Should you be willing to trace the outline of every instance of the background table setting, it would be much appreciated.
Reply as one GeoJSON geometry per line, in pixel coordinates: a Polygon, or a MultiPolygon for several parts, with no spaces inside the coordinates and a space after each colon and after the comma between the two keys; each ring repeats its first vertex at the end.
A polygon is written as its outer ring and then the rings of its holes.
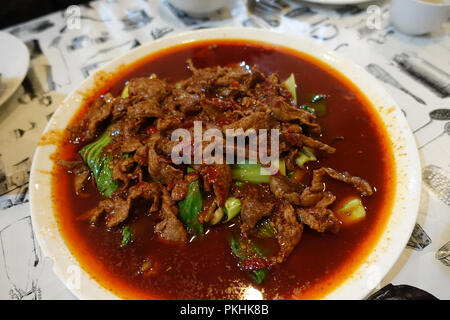
{"type": "Polygon", "coordinates": [[[377,78],[399,105],[415,136],[422,167],[422,185],[421,200],[417,222],[407,246],[393,268],[384,278],[375,270],[367,277],[381,289],[388,290],[400,285],[412,286],[423,290],[440,299],[450,299],[450,20],[426,35],[412,37],[397,30],[389,20],[390,1],[347,1],[353,4],[338,4],[346,1],[321,1],[313,2],[278,0],[232,0],[215,13],[200,16],[182,11],[167,0],[101,0],[74,6],[0,31],[0,66],[5,64],[15,81],[7,82],[4,72],[0,86],[0,299],[76,299],[52,271],[52,261],[44,256],[33,232],[30,214],[28,181],[33,154],[42,132],[61,101],[87,77],[112,59],[142,44],[185,31],[228,26],[250,27],[278,31],[312,39],[350,59],[377,78]]]}

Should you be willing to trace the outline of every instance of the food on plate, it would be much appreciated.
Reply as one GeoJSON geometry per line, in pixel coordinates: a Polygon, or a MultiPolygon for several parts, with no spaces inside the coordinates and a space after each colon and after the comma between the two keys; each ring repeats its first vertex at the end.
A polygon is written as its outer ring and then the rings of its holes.
{"type": "Polygon", "coordinates": [[[348,80],[309,57],[280,48],[236,42],[217,41],[183,45],[153,55],[111,80],[111,84],[91,96],[66,129],[64,142],[59,149],[53,189],[61,229],[72,251],[86,270],[115,293],[126,298],[243,298],[249,288],[257,288],[263,298],[320,297],[343,279],[369,250],[385,220],[391,204],[393,172],[392,152],[383,132],[381,123],[362,94],[348,80]],[[252,130],[260,134],[269,132],[267,142],[277,135],[279,144],[275,145],[252,144],[248,133],[252,130]],[[208,132],[216,132],[213,138],[196,141],[196,134],[205,137],[208,132]],[[247,141],[246,145],[227,144],[231,134],[232,141],[247,141]],[[277,154],[270,163],[261,156],[277,154]]]}

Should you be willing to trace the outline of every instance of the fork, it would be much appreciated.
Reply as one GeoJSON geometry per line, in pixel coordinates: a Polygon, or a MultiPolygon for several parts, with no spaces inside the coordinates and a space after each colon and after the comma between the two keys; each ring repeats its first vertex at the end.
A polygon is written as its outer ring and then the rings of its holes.
{"type": "Polygon", "coordinates": [[[248,0],[247,3],[248,10],[253,14],[261,18],[266,22],[273,27],[278,27],[280,24],[280,18],[279,16],[284,8],[289,7],[289,6],[285,1],[281,0],[248,0]]]}

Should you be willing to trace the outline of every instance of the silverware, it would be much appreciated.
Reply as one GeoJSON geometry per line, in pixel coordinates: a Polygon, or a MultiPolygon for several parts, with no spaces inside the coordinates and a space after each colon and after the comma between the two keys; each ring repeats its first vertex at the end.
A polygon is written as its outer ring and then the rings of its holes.
{"type": "Polygon", "coordinates": [[[285,3],[281,4],[280,1],[270,0],[248,0],[247,4],[249,9],[253,10],[257,10],[260,12],[268,14],[279,14],[285,8],[287,4],[285,3]]]}
{"type": "Polygon", "coordinates": [[[285,16],[291,18],[296,18],[300,17],[309,16],[317,14],[318,13],[314,11],[310,8],[305,6],[303,6],[291,10],[286,13],[285,16]]]}
{"type": "Polygon", "coordinates": [[[402,52],[401,54],[395,55],[393,60],[396,62],[399,68],[410,76],[415,80],[421,83],[441,98],[445,98],[450,97],[450,75],[440,68],[421,58],[412,56],[402,52]]]}
{"type": "Polygon", "coordinates": [[[128,10],[123,18],[121,18],[121,22],[124,24],[123,30],[128,31],[134,30],[142,27],[150,23],[153,19],[153,17],[151,17],[143,10],[128,10]]]}
{"type": "Polygon", "coordinates": [[[450,241],[449,241],[441,247],[436,253],[435,256],[437,260],[441,261],[444,265],[449,266],[450,266],[450,241]]]}
{"type": "Polygon", "coordinates": [[[253,14],[261,18],[272,27],[278,27],[280,24],[280,19],[279,15],[280,15],[283,8],[277,1],[273,0],[248,0],[247,3],[248,10],[253,14]]]}
{"type": "Polygon", "coordinates": [[[450,175],[445,170],[438,166],[434,165],[428,165],[423,169],[422,176],[423,181],[426,186],[442,201],[447,205],[450,206],[450,175]]]}
{"type": "Polygon", "coordinates": [[[403,86],[394,78],[386,71],[381,67],[375,64],[370,64],[366,66],[366,68],[369,72],[370,73],[378,79],[383,82],[391,85],[395,87],[405,93],[409,95],[413,98],[418,102],[425,105],[427,104],[419,97],[418,97],[412,93],[403,86]]]}
{"type": "Polygon", "coordinates": [[[443,132],[423,145],[418,148],[421,149],[432,142],[439,138],[445,134],[450,135],[450,122],[446,122],[444,126],[444,128],[443,132]]]}
{"type": "Polygon", "coordinates": [[[430,244],[431,244],[432,240],[431,239],[424,230],[418,223],[416,223],[410,238],[407,244],[407,248],[408,247],[415,250],[420,251],[422,250],[430,244]]]}
{"type": "Polygon", "coordinates": [[[430,112],[429,115],[430,119],[427,123],[420,127],[414,130],[413,133],[415,133],[427,126],[433,122],[433,120],[443,121],[447,121],[450,120],[450,109],[444,108],[440,109],[436,109],[430,112]]]}

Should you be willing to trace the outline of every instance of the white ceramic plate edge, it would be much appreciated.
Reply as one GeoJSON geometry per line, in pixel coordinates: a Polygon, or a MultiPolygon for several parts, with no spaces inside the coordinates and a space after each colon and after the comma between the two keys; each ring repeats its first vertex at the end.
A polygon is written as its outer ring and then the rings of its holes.
{"type": "Polygon", "coordinates": [[[1,88],[0,97],[0,106],[8,100],[13,95],[24,79],[28,71],[30,61],[30,57],[28,49],[24,43],[19,39],[6,32],[0,31],[0,38],[6,38],[9,43],[2,42],[2,50],[8,50],[13,51],[14,59],[8,59],[2,56],[3,55],[8,56],[9,52],[5,53],[0,53],[0,66],[3,62],[3,58],[9,61],[8,66],[11,70],[10,62],[15,64],[10,73],[4,74],[0,67],[0,73],[2,73],[2,79],[0,84],[1,88]],[[7,80],[6,88],[2,88],[7,80]]]}
{"type": "MultiPolygon", "coordinates": [[[[107,64],[102,70],[112,73],[120,66],[134,61],[160,49],[192,41],[227,38],[234,39],[246,39],[284,46],[306,53],[323,61],[346,76],[364,92],[380,114],[392,141],[395,157],[398,183],[393,212],[382,236],[363,264],[347,279],[325,298],[332,299],[362,299],[378,284],[373,281],[368,281],[371,272],[384,277],[404,249],[415,223],[420,199],[421,174],[419,158],[414,139],[405,118],[396,104],[379,82],[370,75],[362,68],[312,40],[265,30],[246,28],[219,28],[217,29],[207,29],[175,35],[145,44],[107,64]]],[[[102,287],[83,270],[80,270],[81,287],[73,287],[73,268],[80,265],[72,256],[60,234],[53,212],[51,197],[50,173],[54,164],[49,157],[55,150],[54,144],[37,147],[32,164],[30,184],[30,197],[33,226],[44,253],[55,261],[54,268],[56,273],[78,298],[101,299],[117,298],[114,294],[102,287]]],[[[65,99],[48,124],[44,132],[64,129],[81,102],[82,98],[78,91],[86,91],[94,86],[94,75],[88,78],[65,99]]]]}

